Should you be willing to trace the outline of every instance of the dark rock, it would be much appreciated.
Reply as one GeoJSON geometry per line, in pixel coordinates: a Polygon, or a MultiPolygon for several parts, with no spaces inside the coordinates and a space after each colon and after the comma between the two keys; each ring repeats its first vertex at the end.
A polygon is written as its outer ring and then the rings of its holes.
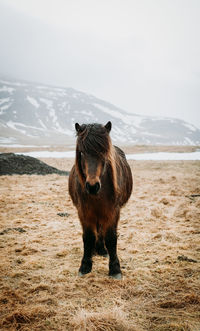
{"type": "Polygon", "coordinates": [[[69,175],[69,171],[62,171],[56,168],[52,167],[41,161],[35,158],[29,156],[21,155],[17,155],[13,153],[1,153],[0,156],[0,175],[10,175],[17,174],[21,175],[25,174],[32,175],[34,174],[39,175],[44,175],[51,174],[55,173],[61,175],[69,175]]]}
{"type": "Polygon", "coordinates": [[[71,214],[65,213],[57,213],[58,216],[63,217],[67,217],[71,214]]]}
{"type": "Polygon", "coordinates": [[[15,231],[22,233],[26,232],[26,230],[24,230],[24,229],[20,227],[15,227],[17,228],[10,228],[4,229],[4,230],[0,232],[0,235],[3,235],[8,233],[9,232],[14,230],[15,231]]]}
{"type": "Polygon", "coordinates": [[[21,233],[25,232],[27,231],[20,227],[16,227],[18,228],[14,228],[12,229],[21,233]]]}
{"type": "Polygon", "coordinates": [[[180,261],[183,261],[197,263],[197,260],[192,259],[187,257],[188,256],[181,255],[180,257],[179,255],[177,259],[180,261]]]}

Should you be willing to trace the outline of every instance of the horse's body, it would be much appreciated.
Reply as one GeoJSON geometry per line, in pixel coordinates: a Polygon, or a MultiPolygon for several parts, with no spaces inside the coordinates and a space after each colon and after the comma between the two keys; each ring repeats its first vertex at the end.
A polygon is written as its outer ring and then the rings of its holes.
{"type": "Polygon", "coordinates": [[[84,254],[79,271],[79,275],[85,274],[91,271],[92,267],[92,256],[95,251],[101,255],[105,255],[108,251],[110,260],[109,263],[109,275],[115,278],[121,278],[121,271],[119,261],[117,255],[117,226],[120,215],[120,209],[128,200],[131,194],[132,188],[132,176],[130,168],[126,160],[124,152],[120,149],[112,145],[109,133],[111,129],[111,121],[104,126],[99,124],[80,125],[76,124],[77,137],[76,154],[75,164],[70,172],[69,181],[69,192],[73,202],[77,209],[79,217],[83,230],[84,254]]]}

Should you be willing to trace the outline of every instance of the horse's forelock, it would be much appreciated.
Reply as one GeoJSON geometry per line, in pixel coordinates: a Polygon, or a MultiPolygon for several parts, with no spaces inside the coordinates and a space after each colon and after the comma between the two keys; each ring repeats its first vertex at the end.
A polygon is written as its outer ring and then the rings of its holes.
{"type": "Polygon", "coordinates": [[[102,125],[96,124],[91,124],[87,125],[82,125],[83,130],[79,135],[78,133],[77,146],[80,151],[84,153],[102,157],[107,155],[109,153],[110,145],[110,138],[108,133],[106,129],[102,125]]]}

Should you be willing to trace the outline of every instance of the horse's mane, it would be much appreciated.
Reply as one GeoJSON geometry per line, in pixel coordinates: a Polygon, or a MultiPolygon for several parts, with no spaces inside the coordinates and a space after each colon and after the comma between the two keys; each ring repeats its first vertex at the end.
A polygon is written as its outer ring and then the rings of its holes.
{"type": "Polygon", "coordinates": [[[81,183],[83,186],[85,180],[81,165],[81,152],[92,155],[97,156],[100,158],[106,158],[111,170],[111,173],[114,191],[116,193],[118,190],[117,180],[116,167],[117,158],[116,155],[116,150],[112,144],[110,136],[108,130],[101,124],[94,123],[92,124],[84,124],[80,126],[80,130],[77,133],[76,159],[76,167],[79,177],[81,183]]]}

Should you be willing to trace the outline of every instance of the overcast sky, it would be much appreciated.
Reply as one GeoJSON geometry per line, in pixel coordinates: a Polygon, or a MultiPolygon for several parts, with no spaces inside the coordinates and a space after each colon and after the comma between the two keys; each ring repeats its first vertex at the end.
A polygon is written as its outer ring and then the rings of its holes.
{"type": "Polygon", "coordinates": [[[75,88],[110,102],[129,112],[147,115],[154,115],[175,117],[183,119],[200,127],[200,0],[194,0],[0,0],[0,74],[9,75],[16,78],[75,88]]]}

